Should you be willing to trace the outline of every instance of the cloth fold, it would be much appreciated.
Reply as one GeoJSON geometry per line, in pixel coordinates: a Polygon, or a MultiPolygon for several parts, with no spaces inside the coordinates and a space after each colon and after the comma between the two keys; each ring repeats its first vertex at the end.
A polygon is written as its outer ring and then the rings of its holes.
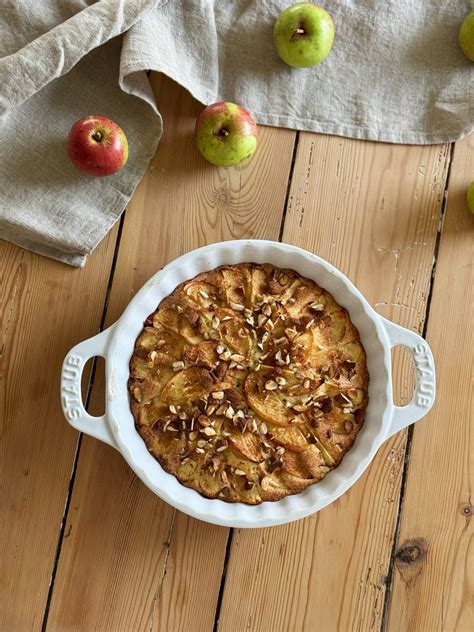
{"type": "Polygon", "coordinates": [[[474,66],[460,52],[456,34],[464,15],[474,8],[470,1],[424,3],[411,0],[342,0],[322,3],[333,17],[337,33],[333,49],[327,59],[316,68],[295,70],[283,64],[274,51],[272,36],[274,21],[289,0],[45,0],[39,4],[28,0],[3,0],[0,16],[0,237],[79,267],[120,216],[155,151],[162,131],[162,121],[144,71],[150,69],[165,73],[187,89],[204,104],[227,99],[246,106],[258,123],[380,141],[421,144],[450,142],[467,134],[474,129],[474,66]],[[121,125],[129,138],[130,156],[126,168],[107,178],[90,178],[79,173],[67,160],[65,139],[74,121],[89,114],[108,116],[121,125]]]}

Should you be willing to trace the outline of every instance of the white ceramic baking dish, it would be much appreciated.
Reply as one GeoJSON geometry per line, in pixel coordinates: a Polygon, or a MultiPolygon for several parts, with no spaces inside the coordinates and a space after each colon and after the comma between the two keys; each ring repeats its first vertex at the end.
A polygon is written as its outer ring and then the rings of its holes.
{"type": "Polygon", "coordinates": [[[324,260],[302,249],[273,241],[243,240],[213,244],[193,251],[171,262],[149,280],[131,301],[119,321],[101,333],[75,346],[67,355],[63,364],[61,380],[61,402],[66,419],[76,429],[104,441],[120,451],[137,476],[157,495],[172,506],[196,518],[216,524],[237,527],[263,527],[282,524],[310,515],[332,502],[352,486],[368,466],[382,442],[395,433],[424,416],[433,405],[435,396],[435,371],[432,353],[426,342],[418,335],[387,320],[376,313],[346,276],[324,260]],[[340,466],[330,472],[324,480],[301,493],[276,501],[254,506],[205,498],[195,491],[183,486],[171,475],[165,472],[150,454],[135,428],[129,405],[127,386],[130,359],[136,339],[146,318],[178,284],[200,273],[224,264],[234,264],[243,262],[269,263],[292,269],[316,282],[331,293],[337,301],[349,311],[352,321],[358,329],[366,352],[370,376],[369,401],[364,425],[351,449],[345,456],[340,466]],[[106,362],[106,413],[101,417],[93,417],[85,411],[81,397],[81,375],[86,361],[93,356],[103,356],[106,362]],[[411,352],[416,369],[416,383],[413,398],[406,407],[395,406],[392,399],[391,348],[401,344],[411,352]]]}

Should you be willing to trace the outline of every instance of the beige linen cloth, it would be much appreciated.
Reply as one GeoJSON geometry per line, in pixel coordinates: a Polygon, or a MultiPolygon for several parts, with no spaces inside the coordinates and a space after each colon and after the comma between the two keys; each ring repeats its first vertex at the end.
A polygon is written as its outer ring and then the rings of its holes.
{"type": "Polygon", "coordinates": [[[229,99],[245,106],[259,123],[388,142],[423,144],[453,141],[474,129],[474,65],[464,58],[457,44],[457,31],[464,15],[474,9],[473,2],[462,0],[320,0],[333,17],[336,29],[335,47],[321,66],[297,71],[279,61],[272,44],[273,21],[292,0],[41,0],[0,0],[0,236],[34,251],[80,267],[86,258],[119,217],[154,153],[162,131],[162,123],[144,71],[148,68],[166,73],[190,91],[203,104],[229,99]],[[116,120],[125,130],[130,142],[130,157],[126,168],[111,177],[95,179],[82,175],[68,163],[64,141],[74,120],[89,114],[100,114],[116,120]]]}

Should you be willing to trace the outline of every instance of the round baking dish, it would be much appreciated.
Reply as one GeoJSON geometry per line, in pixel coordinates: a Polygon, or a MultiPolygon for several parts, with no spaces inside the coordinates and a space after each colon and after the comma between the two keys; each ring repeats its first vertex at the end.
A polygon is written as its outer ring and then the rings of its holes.
{"type": "Polygon", "coordinates": [[[435,396],[435,371],[432,353],[425,340],[418,335],[389,321],[377,314],[347,277],[324,260],[302,249],[276,242],[259,240],[244,240],[218,243],[195,250],[171,262],[149,280],[130,302],[119,321],[98,335],[75,346],[67,355],[63,363],[61,379],[61,403],[67,421],[78,430],[104,441],[119,450],[138,477],[157,495],[172,506],[198,519],[221,525],[237,527],[265,527],[287,523],[314,513],[335,500],[352,486],[368,466],[382,442],[398,431],[424,416],[433,405],[435,396]],[[176,286],[200,273],[225,264],[235,264],[244,262],[269,263],[294,270],[313,280],[332,294],[337,302],[348,310],[352,321],[357,328],[366,351],[370,376],[369,401],[364,424],[352,448],[345,456],[339,467],[333,470],[320,482],[299,493],[275,502],[267,502],[254,506],[205,498],[195,491],[181,485],[175,477],[165,472],[148,451],[144,442],[136,431],[130,410],[127,386],[130,359],[136,339],[147,317],[176,286]],[[106,362],[106,413],[101,417],[93,417],[85,411],[81,397],[81,374],[86,361],[93,356],[103,356],[106,362]],[[405,407],[394,406],[392,397],[391,347],[403,345],[411,352],[416,370],[416,384],[412,401],[405,407]]]}

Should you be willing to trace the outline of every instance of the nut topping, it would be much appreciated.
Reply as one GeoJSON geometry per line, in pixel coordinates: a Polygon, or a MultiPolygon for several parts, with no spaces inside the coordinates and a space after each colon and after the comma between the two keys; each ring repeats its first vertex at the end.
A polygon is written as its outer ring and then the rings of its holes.
{"type": "Polygon", "coordinates": [[[265,384],[265,389],[269,391],[272,391],[278,389],[278,385],[276,381],[272,380],[268,380],[265,384]]]}
{"type": "Polygon", "coordinates": [[[232,419],[235,414],[235,411],[231,405],[229,405],[226,410],[225,412],[225,416],[230,419],[232,419]]]}
{"type": "Polygon", "coordinates": [[[211,423],[210,418],[204,415],[199,415],[198,419],[198,423],[202,426],[207,427],[205,426],[210,426],[211,423]]]}
{"type": "Polygon", "coordinates": [[[285,365],[285,361],[283,358],[281,350],[277,350],[279,351],[275,354],[275,360],[277,364],[281,366],[285,365]]]}

